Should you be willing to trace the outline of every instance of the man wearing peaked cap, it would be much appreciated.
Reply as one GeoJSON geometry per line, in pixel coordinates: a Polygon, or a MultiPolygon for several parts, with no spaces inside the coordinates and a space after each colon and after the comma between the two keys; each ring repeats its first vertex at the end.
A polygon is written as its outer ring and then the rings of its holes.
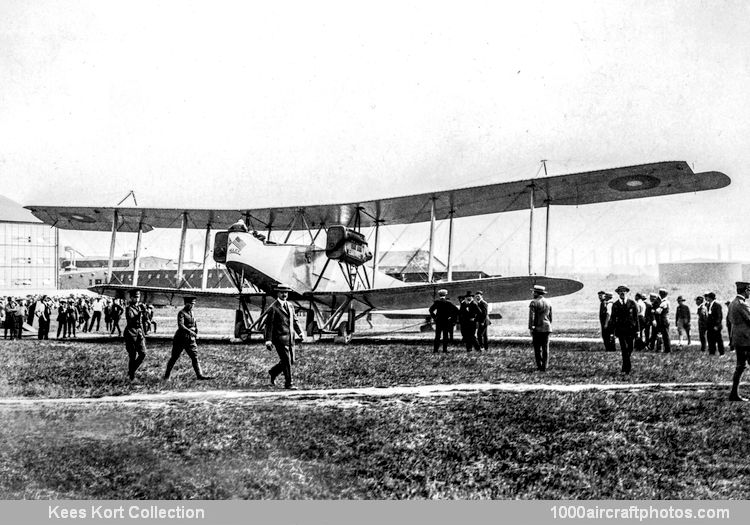
{"type": "Polygon", "coordinates": [[[734,401],[745,401],[739,394],[739,388],[741,377],[745,369],[746,364],[750,362],[750,304],[747,303],[750,296],[750,283],[741,281],[736,283],[737,295],[728,308],[727,316],[727,320],[730,327],[730,343],[736,353],[736,363],[729,400],[734,401]]]}
{"type": "Polygon", "coordinates": [[[634,342],[639,330],[638,319],[638,309],[636,303],[630,298],[626,296],[630,289],[626,286],[620,285],[616,290],[620,298],[613,303],[610,324],[613,333],[617,338],[619,342],[622,358],[622,373],[629,374],[632,368],[631,357],[634,346],[634,342]]]}
{"type": "Polygon", "coordinates": [[[708,351],[709,355],[715,355],[718,350],[719,356],[724,356],[724,347],[722,331],[723,311],[721,304],[716,299],[716,294],[710,291],[703,294],[707,302],[706,306],[707,316],[707,334],[708,351]]]}
{"type": "Polygon", "coordinates": [[[163,380],[168,380],[173,368],[183,351],[189,356],[195,373],[198,380],[207,380],[212,378],[203,375],[197,356],[198,351],[197,346],[198,328],[192,311],[197,299],[191,296],[186,296],[184,299],[184,308],[178,312],[177,321],[178,328],[174,335],[172,353],[167,365],[163,380]]]}
{"type": "Polygon", "coordinates": [[[143,311],[140,304],[140,291],[133,289],[130,293],[130,301],[128,305],[125,309],[126,321],[126,325],[124,333],[125,344],[129,359],[128,368],[128,377],[132,382],[135,378],[135,373],[145,359],[146,353],[145,337],[143,327],[143,311]]]}
{"type": "Polygon", "coordinates": [[[447,298],[448,292],[444,289],[438,290],[438,298],[429,309],[429,314],[435,325],[434,352],[438,352],[442,337],[443,352],[447,353],[447,347],[450,336],[450,329],[455,323],[458,316],[458,308],[447,298]]]}
{"type": "Polygon", "coordinates": [[[552,317],[552,308],[550,303],[544,297],[546,290],[545,286],[536,285],[532,288],[533,294],[533,298],[529,305],[529,328],[532,338],[536,365],[538,370],[543,372],[547,369],[549,354],[549,339],[551,331],[552,317]]]}

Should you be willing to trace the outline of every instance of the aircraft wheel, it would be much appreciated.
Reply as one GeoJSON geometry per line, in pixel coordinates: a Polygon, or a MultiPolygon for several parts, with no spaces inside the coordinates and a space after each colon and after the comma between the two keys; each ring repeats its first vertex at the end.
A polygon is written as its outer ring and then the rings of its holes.
{"type": "Polygon", "coordinates": [[[337,334],[334,338],[334,342],[337,343],[350,344],[352,337],[352,333],[348,331],[347,322],[342,321],[338,327],[337,334]]]}

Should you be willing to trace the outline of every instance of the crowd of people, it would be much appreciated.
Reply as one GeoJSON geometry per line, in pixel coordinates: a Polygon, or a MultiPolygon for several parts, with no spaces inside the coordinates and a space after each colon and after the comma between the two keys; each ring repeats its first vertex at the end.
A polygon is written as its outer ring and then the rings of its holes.
{"type": "MultiPolygon", "coordinates": [[[[76,338],[78,333],[100,333],[103,329],[107,334],[121,336],[123,331],[120,325],[125,309],[124,300],[105,297],[74,296],[62,297],[51,297],[47,295],[40,296],[12,297],[0,298],[0,325],[3,329],[3,339],[21,339],[24,335],[24,324],[37,328],[35,336],[39,339],[48,339],[52,320],[57,320],[56,338],[61,339],[76,338]]],[[[147,333],[156,331],[158,325],[154,319],[154,310],[152,305],[140,305],[144,312],[144,328],[147,333]]]]}

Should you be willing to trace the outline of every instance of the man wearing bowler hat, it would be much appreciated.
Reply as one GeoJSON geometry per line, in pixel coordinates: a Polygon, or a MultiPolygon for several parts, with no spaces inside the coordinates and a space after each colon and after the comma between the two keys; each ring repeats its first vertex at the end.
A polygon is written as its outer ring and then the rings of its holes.
{"type": "Polygon", "coordinates": [[[707,316],[707,333],[708,351],[710,355],[716,355],[717,349],[720,356],[724,356],[724,348],[722,332],[723,309],[720,303],[716,301],[716,294],[713,292],[707,292],[704,296],[707,302],[706,306],[707,316]]]}
{"type": "Polygon", "coordinates": [[[736,367],[733,375],[732,388],[730,393],[729,400],[734,401],[745,401],[739,394],[739,384],[746,365],[750,360],[750,304],[748,304],[748,298],[750,298],[750,283],[746,282],[736,282],[737,297],[730,303],[727,314],[727,320],[731,327],[730,334],[730,343],[736,353],[736,367]]]}
{"type": "Polygon", "coordinates": [[[614,291],[619,295],[619,299],[613,303],[610,324],[614,334],[618,338],[622,357],[622,373],[629,374],[631,370],[631,357],[634,345],[634,341],[639,331],[638,314],[638,308],[635,302],[627,296],[630,290],[626,285],[621,285],[614,291]]]}
{"type": "Polygon", "coordinates": [[[547,293],[545,287],[540,285],[535,285],[532,289],[533,294],[533,298],[529,306],[529,329],[531,333],[534,350],[536,366],[539,371],[546,371],[548,362],[549,344],[549,337],[551,332],[552,316],[552,308],[550,304],[543,296],[547,293]]]}
{"type": "Polygon", "coordinates": [[[285,381],[284,388],[289,389],[294,389],[291,367],[295,360],[295,335],[302,339],[302,331],[296,318],[294,308],[287,300],[291,288],[280,283],[276,288],[277,299],[268,310],[265,327],[265,344],[268,350],[275,349],[281,361],[269,370],[270,381],[273,386],[277,376],[283,373],[285,381]]]}
{"type": "Polygon", "coordinates": [[[455,324],[458,314],[458,309],[447,297],[449,292],[443,288],[438,291],[438,298],[429,309],[429,313],[435,325],[434,352],[438,352],[441,338],[442,337],[443,352],[447,352],[447,348],[451,327],[455,324]]]}
{"type": "Polygon", "coordinates": [[[128,376],[131,381],[135,379],[135,374],[145,358],[146,354],[145,336],[143,329],[143,312],[140,306],[140,291],[136,290],[130,292],[130,301],[125,310],[126,320],[126,327],[124,331],[125,344],[129,359],[128,368],[128,376]]]}
{"type": "Polygon", "coordinates": [[[460,306],[458,317],[463,340],[466,346],[467,351],[475,350],[482,351],[476,338],[477,324],[476,320],[480,313],[479,308],[474,301],[474,297],[471,292],[467,292],[460,306]]]}
{"type": "Polygon", "coordinates": [[[190,359],[198,380],[207,380],[212,378],[203,375],[201,370],[197,355],[197,348],[198,328],[192,311],[197,299],[191,296],[184,297],[184,307],[178,312],[177,321],[178,327],[174,335],[172,353],[167,365],[163,380],[168,380],[173,368],[183,351],[188,355],[190,359]]]}

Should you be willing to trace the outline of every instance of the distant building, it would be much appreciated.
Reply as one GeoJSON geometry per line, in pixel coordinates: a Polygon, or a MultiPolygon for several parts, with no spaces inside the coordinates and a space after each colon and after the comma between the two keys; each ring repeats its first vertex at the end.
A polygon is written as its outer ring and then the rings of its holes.
{"type": "Polygon", "coordinates": [[[659,283],[673,284],[732,283],[743,280],[750,275],[750,264],[739,262],[727,262],[699,259],[685,261],[659,264],[659,283]]]}
{"type": "MultiPolygon", "coordinates": [[[[407,282],[426,282],[428,273],[429,252],[424,250],[410,251],[391,251],[386,253],[380,261],[378,268],[382,272],[394,278],[407,282]]],[[[452,274],[452,280],[463,280],[490,277],[487,273],[477,270],[453,269],[452,274]]],[[[441,281],[447,279],[447,265],[433,255],[433,281],[441,281]]]]}
{"type": "Polygon", "coordinates": [[[5,294],[22,294],[53,290],[58,287],[58,230],[43,223],[17,203],[0,195],[0,291],[5,294]]]}

